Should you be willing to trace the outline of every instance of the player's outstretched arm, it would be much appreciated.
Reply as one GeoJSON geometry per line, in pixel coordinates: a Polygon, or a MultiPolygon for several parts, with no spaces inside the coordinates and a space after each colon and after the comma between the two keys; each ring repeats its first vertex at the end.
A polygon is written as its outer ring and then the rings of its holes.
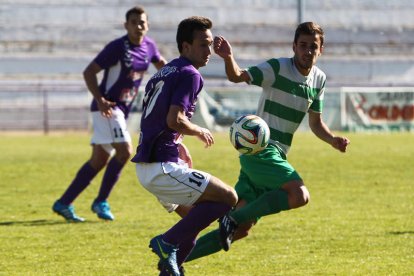
{"type": "Polygon", "coordinates": [[[220,36],[216,36],[214,39],[214,50],[216,54],[223,58],[225,65],[225,69],[227,77],[229,81],[237,83],[242,82],[248,82],[250,79],[249,75],[243,70],[239,66],[235,60],[232,52],[232,48],[230,44],[224,37],[220,36]]]}
{"type": "Polygon", "coordinates": [[[342,152],[346,152],[347,147],[350,143],[350,141],[347,137],[336,136],[331,132],[329,128],[323,121],[320,113],[312,112],[308,112],[309,118],[309,125],[313,133],[320,139],[326,142],[336,149],[342,152]]]}
{"type": "Polygon", "coordinates": [[[347,147],[350,143],[350,140],[348,138],[339,136],[334,136],[332,141],[331,146],[338,150],[342,152],[346,152],[347,147]]]}

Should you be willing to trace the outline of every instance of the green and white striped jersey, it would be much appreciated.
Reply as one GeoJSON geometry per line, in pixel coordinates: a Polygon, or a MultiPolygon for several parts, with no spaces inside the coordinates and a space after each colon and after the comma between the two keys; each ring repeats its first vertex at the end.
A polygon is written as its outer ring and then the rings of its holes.
{"type": "Polygon", "coordinates": [[[304,76],[299,72],[294,64],[293,58],[280,58],[278,59],[271,59],[258,65],[247,68],[247,72],[250,76],[251,80],[250,84],[256,85],[263,88],[257,111],[257,115],[266,121],[269,126],[271,132],[270,137],[270,142],[281,148],[286,155],[292,143],[293,135],[309,110],[320,113],[322,112],[324,90],[326,78],[326,74],[314,65],[308,76],[304,76]]]}

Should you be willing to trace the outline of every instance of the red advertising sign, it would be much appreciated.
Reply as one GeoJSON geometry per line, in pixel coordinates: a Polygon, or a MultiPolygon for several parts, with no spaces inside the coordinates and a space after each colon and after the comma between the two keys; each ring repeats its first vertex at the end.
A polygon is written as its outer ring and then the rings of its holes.
{"type": "Polygon", "coordinates": [[[341,125],[344,130],[414,130],[414,88],[399,88],[395,87],[389,88],[382,88],[375,87],[365,88],[343,88],[341,92],[341,106],[342,112],[341,125]]]}

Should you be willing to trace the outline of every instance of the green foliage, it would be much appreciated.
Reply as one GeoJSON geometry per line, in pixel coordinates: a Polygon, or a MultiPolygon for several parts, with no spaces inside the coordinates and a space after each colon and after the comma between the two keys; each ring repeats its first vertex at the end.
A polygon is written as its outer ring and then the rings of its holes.
{"type": "MultiPolygon", "coordinates": [[[[305,207],[262,218],[249,237],[234,244],[229,252],[222,252],[186,264],[187,275],[414,275],[414,184],[414,154],[413,135],[409,133],[373,134],[347,134],[352,142],[347,153],[341,154],[309,133],[298,133],[288,158],[304,179],[311,194],[311,203],[305,207]]],[[[157,202],[154,197],[141,187],[136,178],[133,164],[128,164],[123,173],[109,200],[116,220],[108,223],[99,220],[90,210],[90,206],[99,188],[102,171],[75,203],[77,213],[88,220],[81,224],[69,224],[51,211],[52,204],[65,190],[79,168],[90,157],[89,134],[18,135],[1,133],[0,153],[0,275],[157,275],[156,265],[157,259],[147,246],[150,238],[168,229],[179,217],[174,214],[168,214],[157,202]]],[[[239,169],[237,152],[231,147],[226,134],[216,133],[216,145],[206,150],[197,139],[186,137],[185,141],[191,151],[196,168],[208,171],[233,185],[236,181],[239,169]]],[[[216,223],[208,229],[217,228],[216,223]]]]}

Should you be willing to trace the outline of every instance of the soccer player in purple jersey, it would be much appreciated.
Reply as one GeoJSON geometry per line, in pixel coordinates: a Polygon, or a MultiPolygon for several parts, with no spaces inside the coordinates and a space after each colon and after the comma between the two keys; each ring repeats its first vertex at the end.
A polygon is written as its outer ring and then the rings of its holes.
{"type": "Polygon", "coordinates": [[[151,63],[159,70],[166,62],[159,52],[154,41],[146,35],[148,28],[147,14],[142,7],[137,6],[127,11],[124,25],[127,34],[109,43],[92,61],[83,72],[85,82],[93,97],[91,107],[93,126],[93,135],[91,139],[92,149],[92,156],[79,170],[72,182],[65,192],[54,204],[52,210],[71,222],[81,222],[85,220],[76,215],[72,203],[89,184],[94,177],[106,166],[106,168],[98,195],[92,204],[91,209],[100,218],[106,220],[113,220],[114,218],[107,200],[111,191],[118,179],[122,169],[132,154],[132,147],[131,138],[127,128],[126,120],[144,75],[151,63]],[[97,74],[103,70],[104,72],[102,80],[98,86],[97,74]]]}
{"type": "Polygon", "coordinates": [[[226,214],[237,201],[235,190],[216,177],[206,172],[193,169],[184,161],[185,157],[180,155],[183,135],[197,136],[207,147],[213,146],[214,140],[210,131],[191,122],[198,96],[203,87],[203,79],[198,69],[206,65],[211,55],[211,47],[213,40],[211,31],[212,23],[207,17],[190,17],[180,22],[176,38],[180,56],[163,67],[148,81],[143,104],[140,139],[136,154],[132,160],[136,165],[137,176],[142,186],[157,197],[159,201],[185,206],[192,206],[187,215],[166,232],[151,239],[149,246],[160,257],[159,266],[162,275],[180,275],[181,266],[194,246],[197,235],[211,223],[226,214]]]}

